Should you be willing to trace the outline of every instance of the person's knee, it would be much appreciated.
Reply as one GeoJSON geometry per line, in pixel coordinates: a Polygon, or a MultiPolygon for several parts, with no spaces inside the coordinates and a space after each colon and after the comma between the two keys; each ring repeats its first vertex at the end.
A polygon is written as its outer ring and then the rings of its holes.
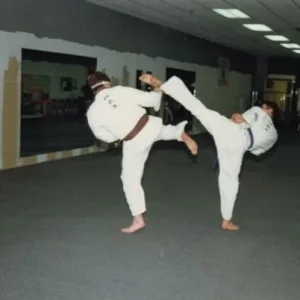
{"type": "Polygon", "coordinates": [[[137,175],[133,173],[129,172],[122,172],[120,178],[124,187],[126,187],[131,188],[131,189],[135,187],[140,186],[140,181],[137,175]]]}
{"type": "Polygon", "coordinates": [[[227,190],[237,190],[239,186],[239,176],[235,174],[233,174],[226,172],[220,172],[219,177],[219,185],[220,185],[227,190]]]}
{"type": "Polygon", "coordinates": [[[123,184],[127,183],[128,182],[129,182],[131,176],[126,172],[123,171],[120,176],[120,178],[123,184]]]}

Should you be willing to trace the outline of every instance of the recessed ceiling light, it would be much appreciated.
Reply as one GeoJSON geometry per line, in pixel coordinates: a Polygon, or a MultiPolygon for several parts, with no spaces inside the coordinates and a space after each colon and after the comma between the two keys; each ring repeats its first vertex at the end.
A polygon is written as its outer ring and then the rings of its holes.
{"type": "Polygon", "coordinates": [[[289,49],[300,49],[300,45],[292,43],[281,43],[282,46],[289,49]]]}
{"type": "Polygon", "coordinates": [[[223,16],[224,17],[234,19],[249,19],[250,17],[241,11],[237,9],[213,9],[213,11],[223,16]]]}
{"type": "Polygon", "coordinates": [[[289,41],[289,39],[283,36],[279,35],[265,35],[266,38],[272,41],[276,41],[281,42],[289,41]]]}
{"type": "Polygon", "coordinates": [[[271,28],[263,24],[243,24],[243,26],[253,31],[266,32],[274,31],[271,28]]]}
{"type": "Polygon", "coordinates": [[[300,50],[294,50],[292,51],[298,54],[300,54],[300,50]]]}

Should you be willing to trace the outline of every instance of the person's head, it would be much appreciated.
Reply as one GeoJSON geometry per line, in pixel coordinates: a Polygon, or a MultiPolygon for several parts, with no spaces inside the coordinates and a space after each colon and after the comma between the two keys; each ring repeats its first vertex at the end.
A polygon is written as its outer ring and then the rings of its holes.
{"type": "Polygon", "coordinates": [[[110,79],[105,73],[101,72],[95,72],[88,75],[87,80],[90,87],[94,94],[96,94],[102,90],[106,88],[109,88],[111,84],[111,80],[110,79]]]}
{"type": "Polygon", "coordinates": [[[276,120],[279,116],[279,108],[276,102],[270,101],[264,101],[261,106],[262,109],[272,118],[276,120]]]}

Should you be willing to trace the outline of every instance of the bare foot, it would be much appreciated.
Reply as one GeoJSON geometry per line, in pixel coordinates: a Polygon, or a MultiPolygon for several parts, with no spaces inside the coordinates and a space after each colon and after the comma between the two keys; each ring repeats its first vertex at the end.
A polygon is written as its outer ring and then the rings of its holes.
{"type": "Polygon", "coordinates": [[[139,78],[139,80],[157,89],[159,89],[162,84],[162,83],[159,79],[154,76],[150,74],[142,74],[139,78]]]}
{"type": "Polygon", "coordinates": [[[239,229],[239,226],[235,224],[231,221],[229,221],[223,220],[221,226],[222,229],[225,230],[235,231],[239,229]]]}
{"type": "Polygon", "coordinates": [[[186,145],[192,154],[195,155],[198,153],[198,146],[197,144],[187,133],[183,132],[181,136],[182,140],[186,145]]]}
{"type": "Polygon", "coordinates": [[[139,216],[134,216],[132,223],[129,227],[122,228],[121,231],[124,233],[133,233],[138,231],[142,229],[146,226],[144,219],[142,215],[137,215],[139,216]]]}
{"type": "Polygon", "coordinates": [[[128,233],[126,234],[133,233],[134,233],[142,229],[146,226],[145,223],[141,224],[142,223],[137,223],[134,222],[128,227],[123,228],[120,230],[124,233],[128,233]]]}

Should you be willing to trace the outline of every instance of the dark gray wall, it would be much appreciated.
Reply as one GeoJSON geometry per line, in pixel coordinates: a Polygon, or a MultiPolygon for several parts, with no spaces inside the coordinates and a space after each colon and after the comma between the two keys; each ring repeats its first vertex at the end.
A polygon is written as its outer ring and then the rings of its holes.
{"type": "Polygon", "coordinates": [[[255,73],[253,77],[253,87],[256,91],[261,92],[265,91],[264,90],[265,84],[265,80],[268,74],[268,58],[264,56],[258,56],[256,62],[256,66],[255,73]]]}
{"type": "Polygon", "coordinates": [[[300,59],[289,57],[270,57],[268,60],[268,74],[272,74],[296,75],[296,87],[299,88],[300,86],[300,59]]]}
{"type": "Polygon", "coordinates": [[[273,74],[277,74],[294,75],[300,72],[300,59],[298,59],[290,57],[270,57],[268,60],[268,72],[273,74]]]}
{"type": "Polygon", "coordinates": [[[245,73],[253,74],[255,70],[255,57],[245,53],[228,48],[150,23],[117,13],[86,2],[82,0],[0,0],[0,30],[13,32],[18,31],[33,33],[39,37],[57,38],[89,45],[97,45],[123,52],[143,53],[152,57],[160,56],[176,60],[216,67],[220,56],[224,56],[230,59],[231,69],[245,73]]]}

